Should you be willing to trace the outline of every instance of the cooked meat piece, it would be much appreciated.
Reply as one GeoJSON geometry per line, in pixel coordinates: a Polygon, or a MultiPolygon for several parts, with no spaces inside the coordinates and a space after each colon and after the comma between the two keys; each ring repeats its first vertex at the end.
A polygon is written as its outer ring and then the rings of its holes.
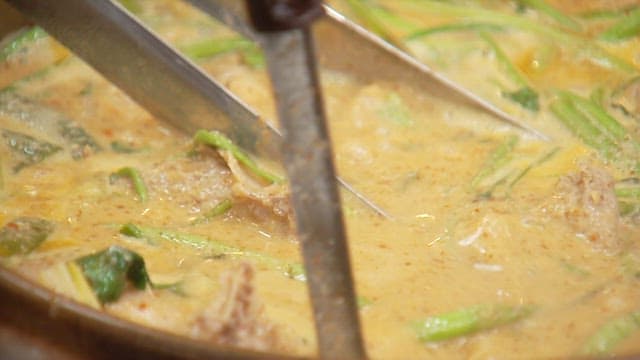
{"type": "Polygon", "coordinates": [[[275,215],[290,224],[292,219],[288,188],[282,184],[275,184],[265,185],[254,179],[251,175],[247,174],[235,158],[227,151],[220,151],[220,153],[227,163],[236,180],[232,187],[234,196],[242,201],[254,216],[261,220],[271,218],[275,215]]]}
{"type": "Polygon", "coordinates": [[[237,267],[229,270],[222,275],[223,288],[219,295],[207,309],[199,316],[195,320],[192,333],[196,337],[212,341],[221,345],[228,345],[267,351],[276,348],[278,343],[277,333],[274,327],[262,318],[262,307],[259,303],[252,283],[254,276],[254,270],[251,265],[244,263],[237,267]]]}
{"type": "Polygon", "coordinates": [[[171,159],[155,164],[144,176],[152,196],[171,202],[190,211],[197,209],[205,210],[213,207],[223,199],[229,198],[231,191],[230,187],[233,181],[231,174],[223,162],[210,159],[200,160],[183,157],[171,159]]]}
{"type": "Polygon", "coordinates": [[[589,165],[582,164],[578,171],[561,178],[557,186],[558,193],[557,197],[559,201],[557,209],[576,232],[582,235],[597,248],[610,252],[616,252],[619,247],[619,232],[620,224],[618,204],[614,191],[614,179],[609,173],[602,169],[589,165]]]}
{"type": "Polygon", "coordinates": [[[616,90],[612,96],[612,101],[613,105],[631,114],[636,116],[640,116],[640,78],[636,78],[635,78],[624,85],[617,91],[616,90]]]}

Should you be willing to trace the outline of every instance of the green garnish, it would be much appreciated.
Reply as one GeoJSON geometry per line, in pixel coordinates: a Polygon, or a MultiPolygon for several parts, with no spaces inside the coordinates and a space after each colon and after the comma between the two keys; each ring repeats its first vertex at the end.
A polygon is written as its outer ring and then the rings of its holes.
{"type": "Polygon", "coordinates": [[[609,355],[615,348],[615,346],[635,332],[640,331],[640,311],[635,311],[611,320],[603,325],[587,340],[582,349],[584,355],[600,356],[609,355]]]}
{"type": "Polygon", "coordinates": [[[514,91],[503,91],[503,96],[519,104],[524,108],[534,112],[539,110],[538,93],[529,86],[528,81],[518,68],[515,66],[504,52],[491,36],[485,31],[480,31],[479,34],[487,43],[495,54],[497,60],[502,66],[509,77],[518,87],[518,89],[514,91]]]}
{"type": "Polygon", "coordinates": [[[157,244],[161,242],[167,241],[175,244],[188,246],[203,251],[206,255],[215,257],[224,256],[235,258],[251,259],[270,268],[282,271],[288,276],[296,280],[305,281],[306,277],[302,265],[297,263],[292,263],[261,253],[243,250],[203,236],[184,233],[150,227],[144,227],[131,223],[121,226],[120,233],[124,235],[139,239],[145,239],[151,244],[157,244]]]}
{"type": "Polygon", "coordinates": [[[47,158],[62,150],[62,147],[40,139],[37,139],[29,135],[5,129],[3,129],[2,134],[8,147],[12,150],[13,156],[17,161],[12,170],[16,173],[24,168],[41,162],[47,158]]]}
{"type": "Polygon", "coordinates": [[[68,144],[72,158],[77,161],[84,158],[89,154],[100,151],[101,147],[97,142],[85,129],[62,113],[45,105],[35,102],[22,96],[10,91],[0,92],[0,114],[10,117],[14,121],[24,124],[36,130],[48,129],[52,129],[68,144]]]}
{"type": "Polygon", "coordinates": [[[138,170],[132,167],[123,167],[110,175],[110,179],[112,182],[119,178],[128,178],[131,182],[135,191],[139,198],[141,202],[146,202],[148,198],[148,191],[143,179],[138,170]]]}
{"type": "Polygon", "coordinates": [[[39,27],[35,26],[23,30],[10,39],[6,42],[0,45],[0,62],[4,62],[11,56],[17,53],[25,48],[25,47],[39,39],[47,36],[47,33],[39,27]]]}
{"type": "Polygon", "coordinates": [[[452,23],[433,27],[425,29],[421,29],[414,32],[410,34],[405,37],[406,40],[414,40],[426,37],[432,35],[442,33],[454,32],[461,31],[499,31],[503,30],[503,27],[494,24],[478,22],[470,23],[464,22],[462,23],[452,23]]]}
{"type": "Polygon", "coordinates": [[[194,137],[194,143],[200,143],[224,150],[228,150],[235,159],[242,164],[254,174],[270,183],[279,183],[284,180],[280,177],[262,168],[251,159],[247,153],[246,153],[231,141],[231,140],[221,133],[217,131],[198,130],[194,137]]]}
{"type": "Polygon", "coordinates": [[[205,222],[213,218],[224,214],[229,211],[233,207],[233,203],[231,199],[223,199],[218,203],[211,209],[203,214],[201,217],[193,221],[193,223],[200,223],[205,222]]]}
{"type": "Polygon", "coordinates": [[[632,11],[621,19],[608,28],[598,36],[599,39],[605,41],[613,42],[625,40],[640,34],[640,8],[639,8],[632,11]]]}
{"type": "Polygon", "coordinates": [[[536,10],[541,13],[546,15],[551,18],[555,20],[557,24],[563,27],[566,27],[575,31],[578,31],[582,29],[582,27],[580,23],[570,16],[565,14],[545,1],[543,0],[518,0],[518,2],[526,7],[529,7],[536,10]]]}
{"type": "Polygon", "coordinates": [[[513,151],[519,140],[518,136],[513,135],[508,137],[492,151],[488,158],[487,158],[479,171],[471,181],[471,187],[476,188],[485,179],[496,172],[500,168],[502,167],[510,161],[513,155],[513,151]]]}
{"type": "Polygon", "coordinates": [[[235,38],[225,38],[209,39],[198,42],[182,47],[181,50],[185,53],[187,57],[194,59],[201,59],[214,57],[223,54],[243,50],[248,50],[256,47],[253,42],[246,39],[233,37],[235,38]]]}
{"type": "Polygon", "coordinates": [[[127,282],[131,283],[135,288],[141,290],[145,289],[148,284],[151,285],[151,281],[148,275],[143,258],[136,253],[127,249],[117,246],[111,246],[103,251],[77,259],[76,262],[81,268],[84,275],[88,281],[99,301],[104,304],[118,300],[124,291],[127,282]]]}
{"type": "Polygon", "coordinates": [[[429,342],[446,340],[470,334],[508,324],[513,323],[526,317],[533,313],[535,309],[535,306],[526,305],[512,306],[491,304],[493,305],[477,305],[430,317],[415,324],[414,328],[419,339],[424,342],[429,342]]]}
{"type": "Polygon", "coordinates": [[[4,257],[19,254],[27,254],[39,246],[54,231],[54,224],[47,220],[33,217],[19,217],[4,225],[0,230],[0,256],[4,257]]]}

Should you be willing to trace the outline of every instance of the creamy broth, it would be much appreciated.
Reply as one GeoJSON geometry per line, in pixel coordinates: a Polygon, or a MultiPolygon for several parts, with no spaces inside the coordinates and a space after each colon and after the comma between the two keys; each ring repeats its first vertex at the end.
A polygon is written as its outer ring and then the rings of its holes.
{"type": "MultiPolygon", "coordinates": [[[[344,191],[342,198],[366,347],[371,358],[553,358],[585,354],[585,346],[606,322],[637,313],[640,291],[637,278],[640,267],[640,230],[635,213],[620,215],[612,183],[638,176],[634,169],[635,144],[620,151],[633,160],[607,159],[570,131],[549,109],[557,99],[554,91],[560,88],[587,95],[598,87],[609,91],[638,73],[604,66],[584,55],[575,65],[563,44],[540,46],[539,39],[521,30],[493,35],[540,95],[540,111],[533,112],[504,97],[502,88],[513,85],[479,36],[463,32],[441,34],[442,39],[405,42],[414,55],[553,137],[546,142],[468,109],[417,92],[407,85],[377,81],[363,83],[344,73],[326,70],[321,73],[338,173],[392,215],[393,219],[382,218],[344,191]],[[447,339],[420,339],[415,328],[431,316],[472,308],[510,310],[513,317],[499,324],[483,319],[477,331],[447,339]]],[[[48,287],[112,314],[150,327],[218,343],[300,355],[314,355],[316,342],[306,286],[299,271],[301,259],[286,199],[286,184],[267,184],[234,162],[230,155],[199,144],[153,117],[46,35],[6,58],[0,70],[0,124],[3,131],[0,222],[7,227],[18,217],[36,217],[50,221],[55,229],[36,249],[0,258],[1,263],[48,287]],[[174,285],[137,290],[129,284],[119,299],[102,303],[81,294],[60,266],[105,249],[114,244],[143,256],[152,283],[174,285]],[[83,146],[78,157],[58,126],[40,113],[31,114],[20,103],[24,102],[62,114],[94,137],[100,149],[83,146]],[[16,170],[18,159],[7,131],[17,132],[61,147],[52,155],[16,170]],[[147,189],[146,202],[126,176],[111,176],[124,166],[137,170],[147,189]],[[239,320],[227,315],[235,310],[234,301],[249,301],[246,317],[239,320]],[[134,224],[147,232],[142,236],[122,235],[123,224],[134,224]],[[231,210],[204,217],[224,201],[232,202],[231,210]],[[186,240],[172,241],[169,232],[192,236],[186,240]],[[231,327],[232,337],[219,329],[231,327]]],[[[268,119],[276,119],[265,67],[249,45],[235,51],[197,57],[198,64],[268,119]]],[[[179,1],[139,1],[132,10],[147,24],[179,48],[193,55],[198,42],[237,36],[179,1]]],[[[386,10],[421,28],[445,23],[445,19],[412,7],[415,1],[383,1],[386,10]]],[[[453,2],[475,6],[545,25],[548,20],[532,10],[518,15],[510,2],[453,2]]],[[[640,351],[640,321],[634,320],[625,336],[606,354],[626,354],[640,351]]],[[[624,43],[597,45],[636,66],[637,38],[624,43]]],[[[551,4],[571,15],[608,7],[603,1],[587,5],[557,1],[551,4]]],[[[637,135],[636,119],[607,104],[605,109],[628,129],[625,141],[637,135]]],[[[348,1],[331,4],[358,19],[348,1]]],[[[389,27],[397,37],[407,36],[406,26],[389,27]]],[[[259,162],[271,171],[282,174],[276,165],[259,162]]],[[[608,23],[600,19],[591,29],[604,29],[608,23]]]]}

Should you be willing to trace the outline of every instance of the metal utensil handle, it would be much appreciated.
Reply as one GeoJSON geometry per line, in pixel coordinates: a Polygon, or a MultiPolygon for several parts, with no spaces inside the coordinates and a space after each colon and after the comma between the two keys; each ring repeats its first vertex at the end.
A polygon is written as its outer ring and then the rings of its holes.
{"type": "Polygon", "coordinates": [[[262,44],[273,85],[284,142],[282,148],[284,161],[289,177],[298,234],[304,259],[314,316],[319,348],[319,357],[329,359],[361,359],[366,357],[363,345],[344,226],[330,143],[317,73],[309,23],[322,13],[321,1],[248,0],[248,7],[254,26],[262,32],[262,44]]]}
{"type": "Polygon", "coordinates": [[[275,130],[259,119],[249,107],[153,33],[150,29],[133,17],[114,1],[60,0],[7,0],[11,5],[29,17],[158,118],[165,120],[176,127],[188,133],[193,133],[199,129],[215,129],[224,133],[243,148],[263,157],[278,159],[280,138],[275,130]]]}

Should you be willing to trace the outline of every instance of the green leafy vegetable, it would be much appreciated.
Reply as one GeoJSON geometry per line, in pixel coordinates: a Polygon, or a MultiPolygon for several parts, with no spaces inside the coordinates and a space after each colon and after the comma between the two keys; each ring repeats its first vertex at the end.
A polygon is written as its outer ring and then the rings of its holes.
{"type": "Polygon", "coordinates": [[[74,123],[69,121],[59,122],[59,128],[60,134],[71,146],[71,155],[74,160],[78,160],[86,157],[88,153],[99,151],[101,148],[94,139],[85,129],[74,123]]]}
{"type": "Polygon", "coordinates": [[[270,268],[282,271],[288,276],[294,279],[302,281],[306,280],[303,265],[296,263],[291,263],[278,259],[266,254],[243,250],[202,236],[177,232],[149,227],[144,227],[129,223],[122,226],[120,230],[120,234],[140,239],[144,239],[154,244],[165,241],[181,245],[186,245],[205,252],[209,256],[228,256],[234,258],[238,258],[251,259],[270,268]]]}
{"type": "Polygon", "coordinates": [[[638,69],[633,64],[610,53],[595,42],[586,38],[548,24],[542,24],[522,16],[508,14],[467,4],[458,4],[450,2],[431,0],[397,0],[393,2],[395,8],[400,8],[405,12],[416,14],[430,14],[442,17],[454,17],[462,19],[466,22],[475,22],[491,24],[531,33],[543,37],[545,41],[551,40],[577,52],[590,61],[598,65],[626,73],[637,73],[638,69]]]}
{"type": "Polygon", "coordinates": [[[363,26],[367,28],[391,44],[401,49],[404,49],[404,44],[396,36],[385,23],[385,21],[393,23],[397,27],[413,29],[413,25],[406,21],[395,16],[387,11],[383,8],[361,0],[345,0],[355,17],[361,22],[363,26]]]}
{"type": "Polygon", "coordinates": [[[103,251],[77,259],[76,263],[81,267],[82,271],[100,302],[104,304],[118,300],[124,291],[128,281],[137,289],[141,290],[145,289],[147,285],[151,285],[151,281],[148,275],[143,258],[136,253],[124,248],[117,246],[111,246],[103,251]]]}
{"type": "Polygon", "coordinates": [[[184,290],[182,281],[177,281],[177,282],[162,284],[152,284],[152,287],[157,290],[166,290],[174,294],[182,297],[186,297],[187,295],[184,290]]]}
{"type": "Polygon", "coordinates": [[[145,234],[140,227],[132,223],[127,223],[122,226],[119,231],[122,234],[130,237],[139,238],[144,238],[145,234]]]}
{"type": "Polygon", "coordinates": [[[283,181],[282,178],[262,168],[251,159],[248,154],[235,145],[231,140],[221,133],[217,131],[198,130],[194,137],[194,141],[196,144],[200,143],[224,150],[228,150],[234,158],[242,164],[254,174],[270,183],[279,183],[283,181]]]}
{"type": "Polygon", "coordinates": [[[536,112],[539,110],[539,102],[537,92],[530,87],[526,78],[511,61],[508,57],[491,36],[485,31],[480,31],[479,34],[487,43],[491,48],[495,55],[497,60],[502,66],[508,76],[519,88],[518,90],[510,92],[503,92],[503,96],[517,103],[526,109],[536,112]]]}
{"type": "Polygon", "coordinates": [[[535,306],[527,305],[513,306],[492,304],[494,305],[477,305],[430,317],[415,324],[415,330],[418,337],[421,341],[428,342],[446,340],[470,334],[515,322],[530,315],[535,310],[535,306]]]}
{"type": "Polygon", "coordinates": [[[496,56],[496,58],[506,71],[506,73],[519,88],[514,91],[503,91],[502,95],[506,98],[518,104],[524,108],[536,112],[539,110],[539,94],[529,85],[527,80],[509,59],[502,49],[498,45],[488,34],[488,31],[496,31],[503,30],[502,26],[484,22],[473,23],[464,22],[462,23],[455,23],[443,25],[417,31],[409,35],[406,39],[412,40],[439,33],[455,31],[470,31],[468,30],[478,31],[482,38],[489,44],[496,56]]]}
{"type": "Polygon", "coordinates": [[[184,46],[181,49],[189,58],[196,59],[210,58],[219,55],[236,51],[247,50],[255,48],[255,44],[252,41],[242,38],[233,37],[235,38],[225,38],[209,39],[184,46]]]}
{"type": "Polygon", "coordinates": [[[459,31],[477,31],[481,30],[486,31],[500,31],[504,29],[502,26],[497,25],[488,23],[478,22],[468,23],[470,22],[464,22],[462,23],[452,23],[418,30],[410,34],[405,37],[406,40],[414,40],[426,37],[432,35],[440,33],[454,32],[459,31]]]}
{"type": "Polygon", "coordinates": [[[135,191],[139,198],[141,202],[146,202],[148,198],[148,191],[146,186],[138,170],[132,167],[124,167],[110,175],[110,179],[112,182],[121,177],[128,178],[131,182],[135,191]]]}
{"type": "Polygon", "coordinates": [[[640,256],[635,252],[629,252],[621,256],[621,273],[626,277],[635,280],[640,280],[640,256]]]}
{"type": "Polygon", "coordinates": [[[496,172],[500,168],[509,162],[512,157],[514,148],[515,148],[519,140],[518,136],[513,135],[507,138],[493,150],[483,165],[480,170],[472,180],[471,186],[475,188],[485,179],[496,172]]]}
{"type": "Polygon", "coordinates": [[[214,217],[221,215],[225,213],[231,209],[233,205],[232,201],[229,199],[225,199],[221,201],[215,206],[215,207],[208,212],[205,216],[209,218],[214,217]]]}
{"type": "Polygon", "coordinates": [[[69,119],[63,114],[47,106],[35,102],[12,92],[0,92],[0,114],[7,116],[14,120],[27,125],[32,128],[42,131],[51,131],[57,133],[69,146],[70,153],[74,160],[78,160],[84,158],[92,152],[96,152],[101,150],[100,146],[97,142],[88,132],[75,122],[69,119]]]}
{"type": "Polygon", "coordinates": [[[200,223],[205,222],[215,217],[217,217],[229,211],[233,207],[233,203],[231,199],[223,199],[211,209],[208,211],[201,217],[193,221],[193,223],[200,223]]]}
{"type": "Polygon", "coordinates": [[[551,103],[550,109],[565,126],[586,144],[592,147],[602,154],[606,158],[611,159],[617,156],[619,149],[615,142],[611,140],[611,137],[606,135],[600,128],[593,123],[592,119],[578,109],[572,97],[565,92],[560,92],[556,100],[551,103]]]}
{"type": "Polygon", "coordinates": [[[246,64],[257,69],[264,67],[265,62],[263,54],[255,43],[247,39],[236,37],[231,38],[222,38],[208,39],[184,46],[181,49],[188,57],[195,60],[199,60],[211,58],[228,53],[239,52],[246,64]]]}
{"type": "Polygon", "coordinates": [[[5,61],[11,56],[23,50],[25,47],[39,39],[47,36],[47,33],[39,27],[35,26],[25,29],[18,33],[7,41],[0,44],[0,61],[5,61]]]}
{"type": "Polygon", "coordinates": [[[620,182],[616,184],[615,191],[616,196],[620,198],[640,198],[640,184],[636,178],[634,181],[620,182]]]}
{"type": "Polygon", "coordinates": [[[611,9],[609,8],[605,8],[589,10],[579,13],[578,16],[583,19],[588,20],[616,19],[625,16],[630,12],[637,8],[635,7],[637,6],[632,5],[628,6],[624,6],[620,8],[611,9]]]}
{"type": "Polygon", "coordinates": [[[133,147],[125,143],[118,141],[114,141],[110,143],[110,146],[113,151],[117,153],[127,154],[134,153],[141,151],[141,150],[142,149],[133,147]]]}
{"type": "Polygon", "coordinates": [[[54,224],[44,219],[32,217],[19,217],[4,225],[0,230],[0,256],[4,257],[19,254],[27,254],[39,246],[54,230],[54,224]]]}
{"type": "Polygon", "coordinates": [[[556,21],[558,25],[577,31],[581,30],[582,28],[581,24],[573,18],[565,14],[559,10],[549,4],[543,0],[518,0],[519,3],[536,10],[543,14],[544,14],[556,21]]]}
{"type": "Polygon", "coordinates": [[[51,72],[51,70],[65,63],[62,61],[56,61],[47,65],[40,69],[36,70],[33,72],[12,83],[8,84],[4,87],[0,87],[0,93],[15,93],[17,89],[23,85],[28,83],[34,80],[42,78],[51,72]]]}
{"type": "Polygon", "coordinates": [[[621,215],[626,216],[633,216],[640,213],[640,179],[636,178],[628,178],[620,181],[616,183],[614,190],[617,197],[621,215]]]}
{"type": "Polygon", "coordinates": [[[130,12],[133,14],[139,14],[142,10],[140,5],[138,1],[136,0],[118,0],[118,2],[130,12]]]}
{"type": "Polygon", "coordinates": [[[614,350],[616,345],[629,336],[640,329],[640,311],[635,311],[611,320],[607,322],[602,326],[587,340],[582,349],[582,353],[586,355],[592,355],[599,356],[608,355],[614,350]]]}
{"type": "Polygon", "coordinates": [[[539,97],[537,92],[531,88],[526,86],[514,91],[510,92],[504,91],[502,93],[504,97],[515,102],[519,104],[524,108],[535,112],[540,109],[539,102],[539,97]]]}
{"type": "Polygon", "coordinates": [[[13,167],[13,171],[17,173],[24,168],[40,162],[63,149],[61,147],[43,140],[37,139],[31,136],[10,130],[2,129],[2,135],[5,139],[7,145],[12,150],[13,156],[16,159],[16,163],[13,167]]]}
{"type": "Polygon", "coordinates": [[[554,148],[545,153],[537,159],[535,160],[517,174],[513,180],[509,183],[510,188],[512,187],[526,175],[530,171],[535,167],[540,165],[544,163],[553,157],[560,149],[560,147],[554,147],[554,148]]]}
{"type": "Polygon", "coordinates": [[[640,143],[611,115],[596,101],[582,97],[567,91],[559,91],[556,99],[550,106],[553,113],[579,138],[586,144],[595,149],[604,157],[624,167],[630,167],[636,171],[640,168],[638,158],[640,154],[640,143]]]}
{"type": "Polygon", "coordinates": [[[579,111],[591,118],[593,123],[597,126],[611,139],[615,141],[623,141],[627,133],[626,129],[612,116],[602,107],[602,105],[592,99],[587,99],[569,92],[564,92],[562,96],[565,96],[571,100],[579,111]]]}
{"type": "Polygon", "coordinates": [[[513,136],[506,139],[492,151],[480,170],[476,176],[472,179],[471,186],[474,191],[478,194],[478,199],[489,199],[509,197],[516,184],[523,178],[534,168],[544,163],[553,157],[561,148],[555,147],[535,157],[521,155],[514,161],[512,161],[515,148],[518,138],[513,136]]]}
{"type": "Polygon", "coordinates": [[[260,69],[264,68],[265,64],[265,60],[263,54],[257,46],[253,46],[241,52],[244,62],[251,67],[255,69],[260,69]]]}
{"type": "Polygon", "coordinates": [[[613,42],[624,40],[636,36],[640,31],[640,8],[639,8],[632,11],[626,16],[601,33],[598,38],[601,40],[613,42]]]}

